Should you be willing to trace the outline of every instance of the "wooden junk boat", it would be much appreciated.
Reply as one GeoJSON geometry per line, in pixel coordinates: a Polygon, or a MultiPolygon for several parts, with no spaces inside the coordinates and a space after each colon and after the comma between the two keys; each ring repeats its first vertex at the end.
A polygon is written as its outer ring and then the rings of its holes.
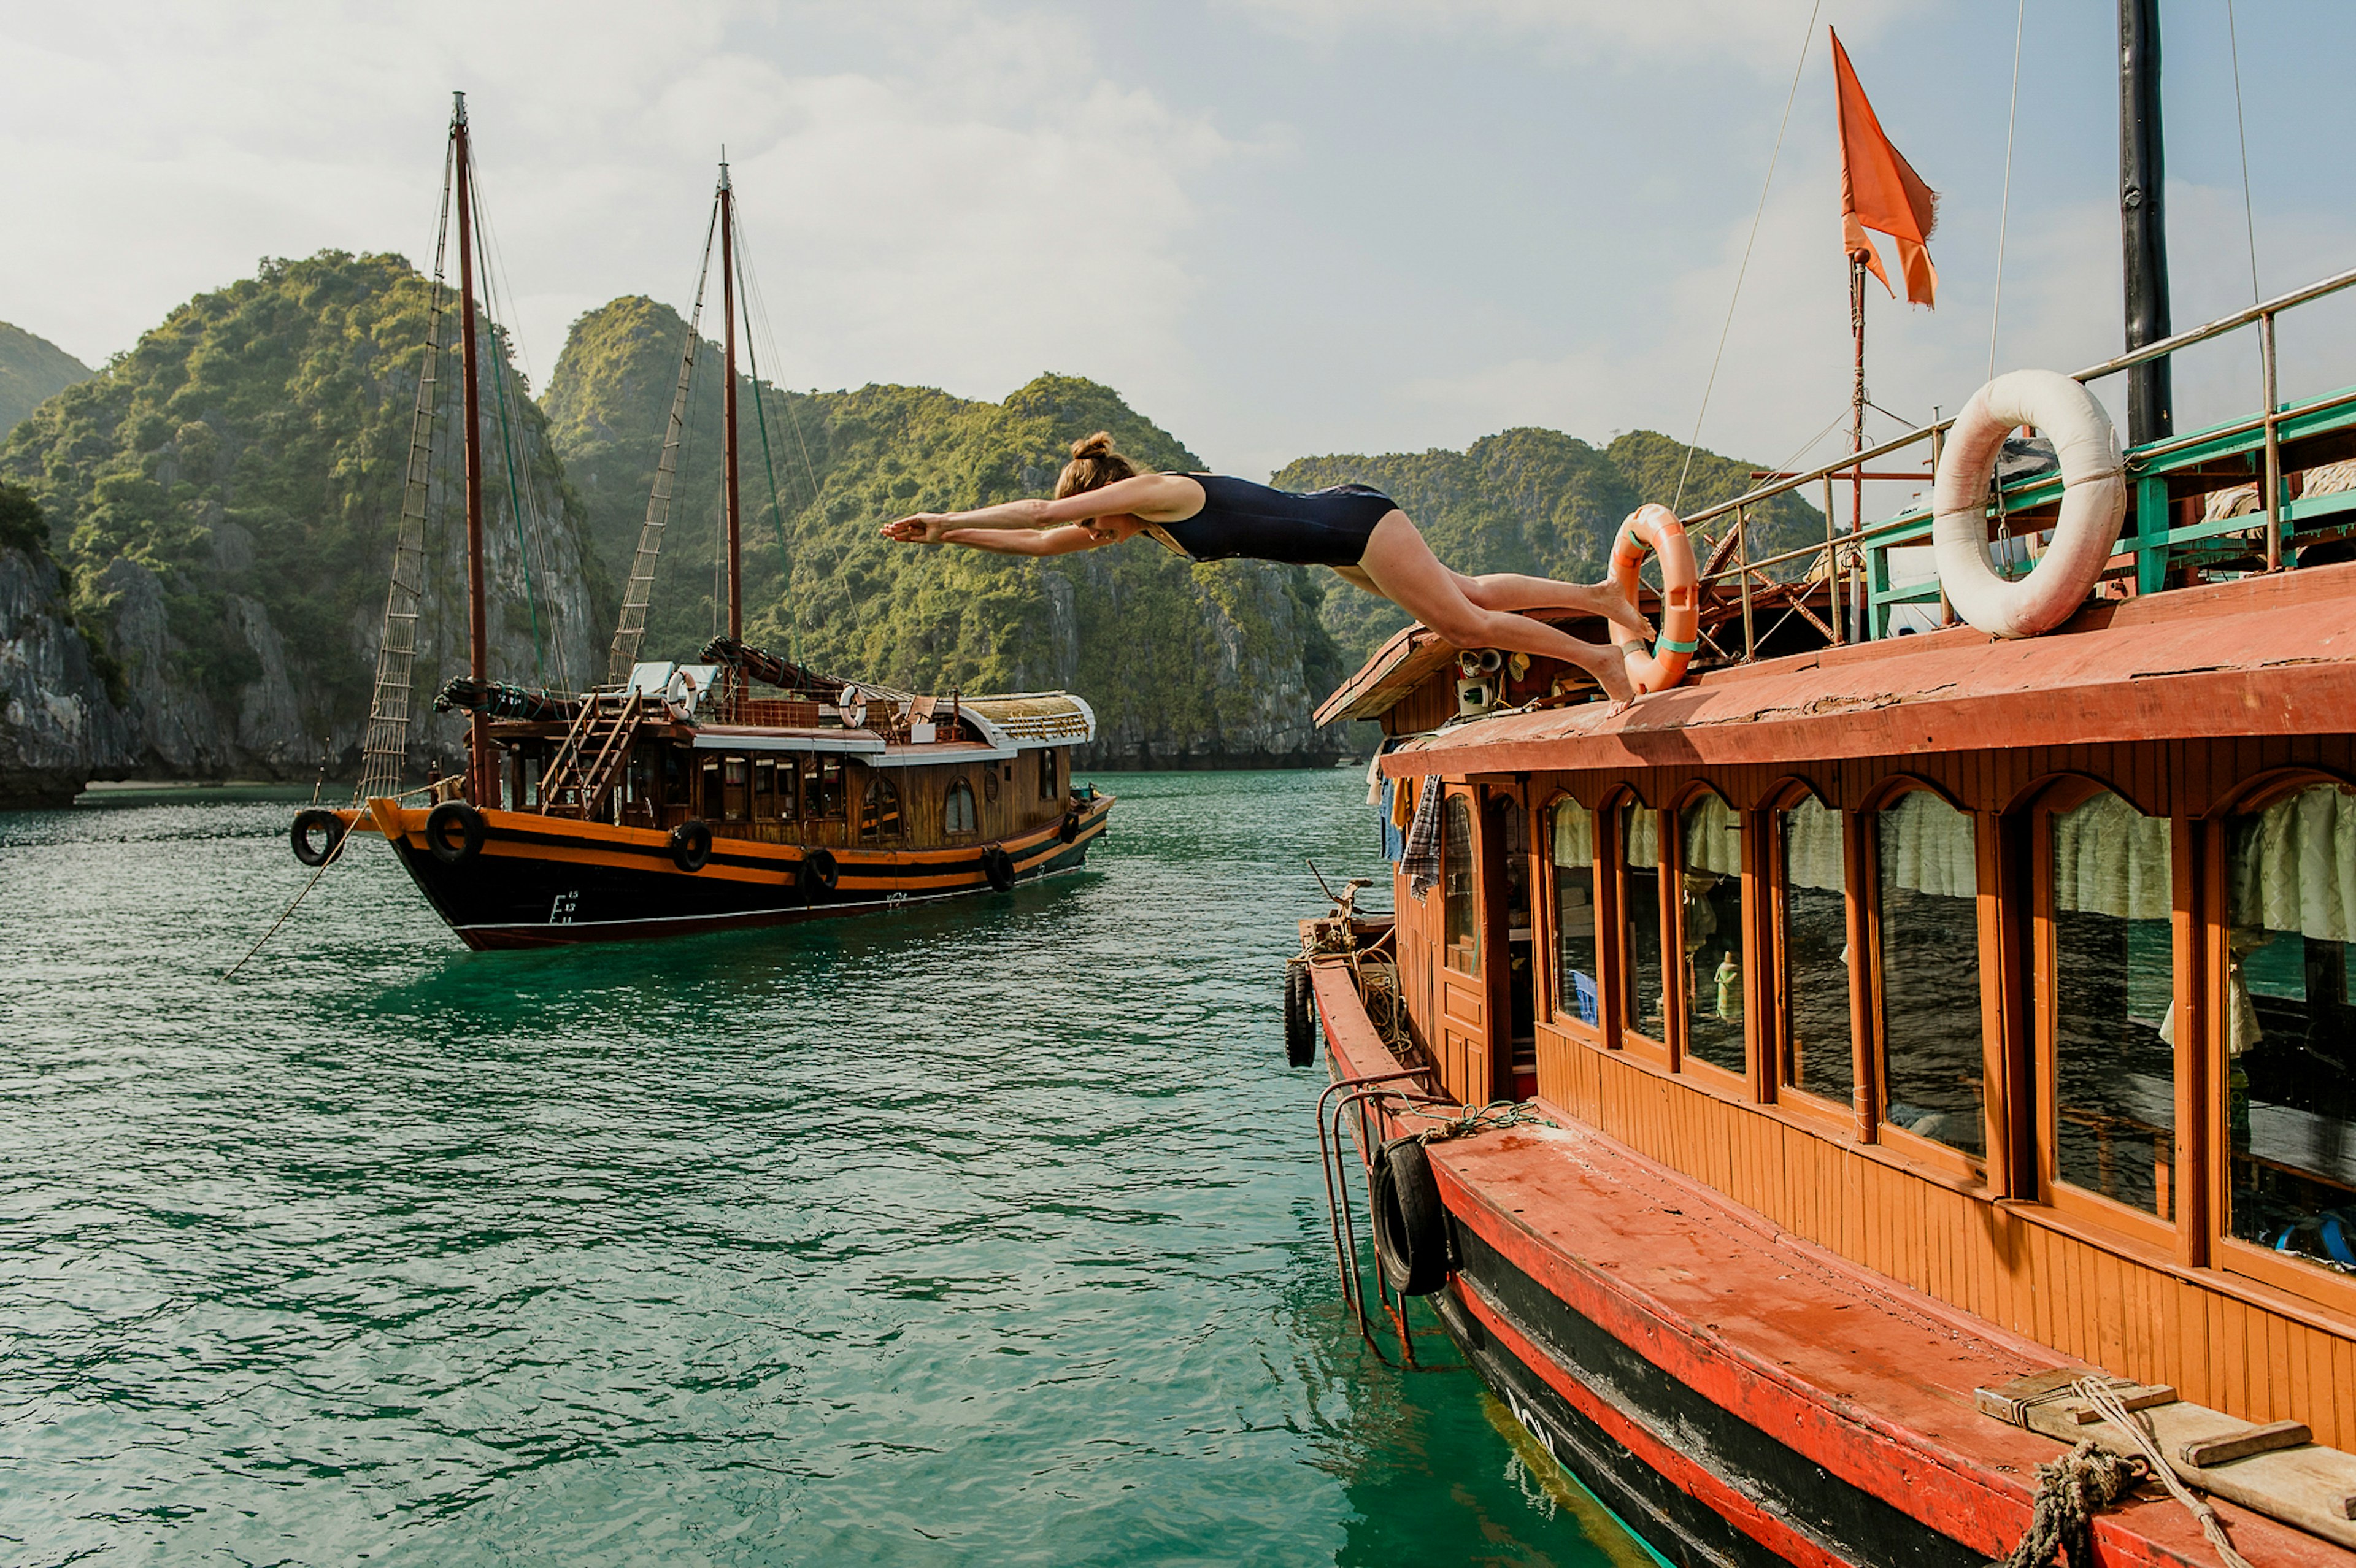
{"type": "MultiPolygon", "coordinates": [[[[1334,1179],[1362,1163],[1368,1213],[1338,1207],[1333,1238],[1364,1328],[1418,1293],[1523,1424],[1654,1548],[1676,1563],[1933,1564],[2001,1559],[2030,1529],[2040,1482],[2075,1445],[2161,1458],[2256,1564],[2356,1564],[2356,388],[2288,407],[2273,388],[2276,318],[2356,282],[2350,272],[2185,334],[2130,333],[2131,352],[2074,379],[2128,374],[2136,430],[2123,455],[2014,477],[1990,496],[1987,459],[2021,411],[1986,391],[1965,414],[1697,515],[1731,545],[1760,502],[1910,446],[1933,450],[1941,499],[1838,539],[1800,589],[1739,563],[1699,571],[1697,639],[1712,667],[1616,715],[1602,702],[1549,705],[1564,669],[1458,654],[1419,627],[1397,636],[1323,706],[1318,720],[1376,719],[1397,913],[1308,921],[1288,983],[1288,1044],[1301,1062],[1323,1025],[1334,1179]],[[2124,517],[2038,636],[1937,624],[1946,603],[1987,613],[1987,558],[2034,536],[2052,565],[2107,488],[2124,517]],[[2264,409],[2186,435],[2165,428],[2167,354],[2241,327],[2254,327],[2267,371],[2264,409]],[[1356,1228],[1372,1221],[1376,1290],[1358,1285],[1356,1228]],[[1961,528],[1962,545],[1927,573],[1925,543],[1961,528]]],[[[2094,1562],[2217,1563],[2196,1517],[2149,1484],[2092,1521],[2094,1562]]]]}
{"type": "Polygon", "coordinates": [[[723,163],[713,205],[724,308],[723,473],[727,627],[692,665],[637,659],[677,470],[709,269],[700,281],[661,457],[611,652],[606,685],[568,695],[492,680],[486,618],[472,171],[463,94],[451,123],[449,167],[456,198],[471,672],[444,685],[434,706],[469,714],[469,765],[463,774],[404,793],[443,292],[440,246],[403,511],[356,805],[299,813],[291,830],[296,858],[317,867],[338,855],[350,830],[381,833],[436,911],[475,949],[659,936],[860,912],[994,891],[1081,868],[1115,801],[1071,778],[1071,748],[1095,739],[1095,713],[1081,697],[1060,692],[934,698],[865,680],[831,677],[743,643],[736,351],[738,272],[732,187],[723,163]]]}

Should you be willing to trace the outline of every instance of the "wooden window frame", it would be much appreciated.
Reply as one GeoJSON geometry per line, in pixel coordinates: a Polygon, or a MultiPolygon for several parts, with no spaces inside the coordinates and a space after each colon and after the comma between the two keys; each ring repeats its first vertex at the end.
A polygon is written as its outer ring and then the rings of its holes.
{"type": "MultiPolygon", "coordinates": [[[[2059,1136],[2058,1053],[2058,925],[2054,911],[2053,819],[2106,794],[2134,805],[2117,788],[2091,775],[2067,774],[2042,783],[2028,803],[2029,969],[2033,1120],[2027,1128],[2025,1150],[2034,1183],[2019,1196],[2041,1203],[2063,1219],[2112,1232],[2140,1252],[2158,1257],[2176,1257],[2186,1189],[2199,1186],[2202,1173],[2185,1167],[2184,1140],[2179,1136],[2171,1195],[2173,1214],[2166,1220],[2062,1181],[2058,1175],[2059,1136]]],[[[2179,976],[2195,960],[2184,944],[2187,925],[2180,901],[2171,893],[2171,976],[2179,976]]],[[[2185,1125],[2184,1065],[2196,1045],[2179,1027],[2171,1083],[2179,1128],[2185,1125]]],[[[2171,828],[2171,880],[2175,880],[2175,847],[2171,828]]]]}
{"type": "Polygon", "coordinates": [[[1753,957],[1751,813],[1740,810],[1719,788],[1706,781],[1697,781],[1678,792],[1663,813],[1661,848],[1663,893],[1665,1024],[1671,1038],[1669,1053],[1674,1072],[1756,1102],[1758,1061],[1750,994],[1753,957]],[[1689,1014],[1696,997],[1686,984],[1685,815],[1705,796],[1715,797],[1739,818],[1743,835],[1741,869],[1738,874],[1740,906],[1738,923],[1743,938],[1745,969],[1744,1069],[1738,1072],[1702,1060],[1691,1053],[1689,1014]]]}
{"type": "Polygon", "coordinates": [[[1862,927],[1867,964],[1865,1015],[1870,1032],[1858,1037],[1868,1047],[1859,1068],[1858,1084],[1870,1086],[1869,1095],[1861,1095],[1858,1131],[1860,1142],[1874,1143],[1962,1182],[1995,1186],[1989,1173],[2004,1170],[2014,1144],[1997,1117],[2003,1064],[1988,1020],[1992,973],[1990,933],[1997,896],[1988,874],[1996,813],[1972,811],[1934,782],[1901,773],[1884,780],[1854,814],[1858,830],[1849,848],[1860,851],[1854,883],[1864,904],[1862,927]],[[1983,1128],[1985,1160],[1886,1121],[1884,1113],[1888,1104],[1885,965],[1881,940],[1879,816],[1905,795],[1925,789],[1974,822],[1977,952],[1982,998],[1983,1128]]]}
{"type": "Polygon", "coordinates": [[[942,798],[943,837],[957,838],[973,836],[980,831],[980,809],[978,797],[969,781],[961,775],[949,781],[942,798]],[[965,827],[955,827],[950,824],[950,806],[961,792],[965,795],[969,824],[965,827]]]}
{"type": "Polygon", "coordinates": [[[1441,968],[1468,981],[1486,985],[1483,897],[1481,875],[1481,803],[1475,790],[1469,785],[1443,783],[1440,814],[1440,924],[1438,947],[1441,968]],[[1449,931],[1449,852],[1455,837],[1451,824],[1452,809],[1461,803],[1464,810],[1467,828],[1463,850],[1473,886],[1468,896],[1472,901],[1472,966],[1467,970],[1453,964],[1453,945],[1449,931]]]}
{"type": "MultiPolygon", "coordinates": [[[[1784,816],[1805,801],[1814,801],[1834,816],[1842,829],[1845,937],[1851,955],[1865,951],[1857,935],[1858,909],[1849,828],[1850,813],[1845,813],[1810,781],[1796,777],[1779,782],[1763,798],[1758,812],[1756,859],[1762,899],[1755,927],[1762,940],[1762,957],[1751,965],[1759,979],[1752,988],[1761,1020],[1754,1033],[1759,1068],[1753,1095],[1760,1104],[1775,1104],[1818,1127],[1849,1136],[1857,1134],[1857,1094],[1847,1104],[1781,1082],[1781,1070],[1790,1030],[1787,983],[1788,904],[1784,816]]],[[[1847,984],[1853,1086],[1866,1082],[1858,1047],[1863,1038],[1858,1028],[1859,964],[1853,960],[1843,966],[1847,984]]]]}
{"type": "Polygon", "coordinates": [[[1660,864],[1654,869],[1660,911],[1665,1039],[1656,1040],[1633,1028],[1627,1016],[1634,976],[1625,912],[1632,873],[1626,859],[1626,832],[1620,815],[1622,811],[1660,810],[1648,805],[1632,789],[1623,787],[1608,797],[1608,853],[1604,854],[1613,891],[1609,966],[1603,963],[1605,944],[1599,940],[1599,968],[1610,971],[1598,976],[1600,987],[1609,978],[1612,1000],[1608,1013],[1599,1000],[1599,1018],[1607,1027],[1606,1037],[1614,1048],[1676,1072],[1679,1066],[1673,1041],[1677,1031],[1676,1009],[1671,1005],[1669,956],[1675,938],[1670,853],[1656,819],[1656,843],[1660,844],[1660,864]]]}
{"type": "Polygon", "coordinates": [[[1566,789],[1556,788],[1536,810],[1532,847],[1544,886],[1543,909],[1533,912],[1543,932],[1544,957],[1540,972],[1543,1022],[1587,1048],[1603,1049],[1604,931],[1601,923],[1603,846],[1598,814],[1582,805],[1566,789]],[[1589,864],[1591,920],[1595,923],[1596,973],[1598,1023],[1591,1025],[1563,1009],[1559,997],[1561,974],[1558,928],[1558,893],[1553,853],[1553,816],[1565,803],[1590,813],[1590,859],[1589,864]]]}
{"type": "Polygon", "coordinates": [[[2340,1276],[2231,1235],[2231,1139],[2227,1124],[2229,1066],[2225,1053],[2232,912],[2229,854],[2232,819],[2260,811],[2311,786],[2356,787],[2356,782],[2327,770],[2301,767],[2269,770],[2244,782],[2192,826],[2200,854],[2200,930],[2204,941],[2199,969],[2201,982],[2199,1014],[2205,1038],[2201,1043],[2201,1124],[2207,1159],[2205,1235],[2211,1268],[2233,1280],[2265,1286],[2327,1311],[2356,1320],[2356,1278],[2340,1276]]]}

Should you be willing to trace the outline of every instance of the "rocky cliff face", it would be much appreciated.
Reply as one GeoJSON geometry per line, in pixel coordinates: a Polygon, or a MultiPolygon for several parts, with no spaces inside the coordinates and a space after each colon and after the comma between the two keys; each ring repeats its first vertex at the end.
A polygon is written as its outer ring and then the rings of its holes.
{"type": "MultiPolygon", "coordinates": [[[[0,809],[69,804],[91,776],[129,770],[135,757],[131,725],[111,697],[87,642],[72,620],[63,577],[36,540],[11,537],[0,525],[0,809]]],[[[23,512],[32,514],[29,496],[0,486],[0,511],[23,496],[23,512]]]]}
{"type": "MultiPolygon", "coordinates": [[[[325,254],[305,261],[267,262],[260,276],[190,301],[102,374],[47,401],[0,447],[0,472],[33,490],[49,514],[48,541],[70,582],[71,615],[92,636],[123,699],[128,752],[93,751],[89,773],[165,778],[310,778],[324,762],[338,775],[355,771],[370,699],[428,320],[429,284],[397,257],[325,254]]],[[[574,499],[545,437],[545,421],[487,336],[480,449],[486,453],[486,539],[493,677],[527,685],[573,686],[600,673],[599,630],[609,619],[574,499]]],[[[445,353],[437,383],[424,601],[412,700],[412,753],[456,760],[464,728],[429,711],[439,681],[466,667],[455,353],[445,353]]],[[[444,316],[444,341],[455,345],[455,309],[444,316]]]]}

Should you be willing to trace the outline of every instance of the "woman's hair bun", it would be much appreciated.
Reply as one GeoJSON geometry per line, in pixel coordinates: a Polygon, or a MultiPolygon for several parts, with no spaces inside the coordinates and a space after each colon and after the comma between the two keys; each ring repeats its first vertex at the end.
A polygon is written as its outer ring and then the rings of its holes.
{"type": "Polygon", "coordinates": [[[1099,431],[1073,443],[1070,454],[1076,459],[1098,458],[1113,455],[1116,451],[1113,440],[1108,432],[1099,431]]]}

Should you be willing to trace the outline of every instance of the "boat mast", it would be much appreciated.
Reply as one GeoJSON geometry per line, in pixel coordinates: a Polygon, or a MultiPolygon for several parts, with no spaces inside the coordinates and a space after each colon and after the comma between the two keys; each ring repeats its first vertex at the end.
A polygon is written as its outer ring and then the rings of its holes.
{"type": "Polygon", "coordinates": [[[735,275],[733,256],[733,196],[724,155],[721,165],[719,188],[721,258],[723,295],[724,331],[723,451],[728,599],[726,633],[732,640],[742,642],[741,552],[737,410],[735,275]]]}
{"type": "MultiPolygon", "coordinates": [[[[485,582],[479,426],[478,359],[473,264],[470,145],[463,92],[455,92],[453,126],[459,252],[463,401],[463,438],[471,676],[480,691],[489,679],[485,582]]],[[[487,709],[478,705],[470,715],[468,798],[478,806],[497,804],[490,791],[494,777],[487,709]]]]}
{"type": "MultiPolygon", "coordinates": [[[[2170,336],[2172,332],[2164,212],[2164,165],[2160,80],[2162,58],[2158,0],[2119,0],[2120,101],[2120,203],[2123,232],[2126,347],[2130,351],[2170,336]]],[[[2169,359],[2164,357],[2129,369],[2128,421],[2130,444],[2139,444],[2172,434],[2172,379],[2169,359]]]]}

